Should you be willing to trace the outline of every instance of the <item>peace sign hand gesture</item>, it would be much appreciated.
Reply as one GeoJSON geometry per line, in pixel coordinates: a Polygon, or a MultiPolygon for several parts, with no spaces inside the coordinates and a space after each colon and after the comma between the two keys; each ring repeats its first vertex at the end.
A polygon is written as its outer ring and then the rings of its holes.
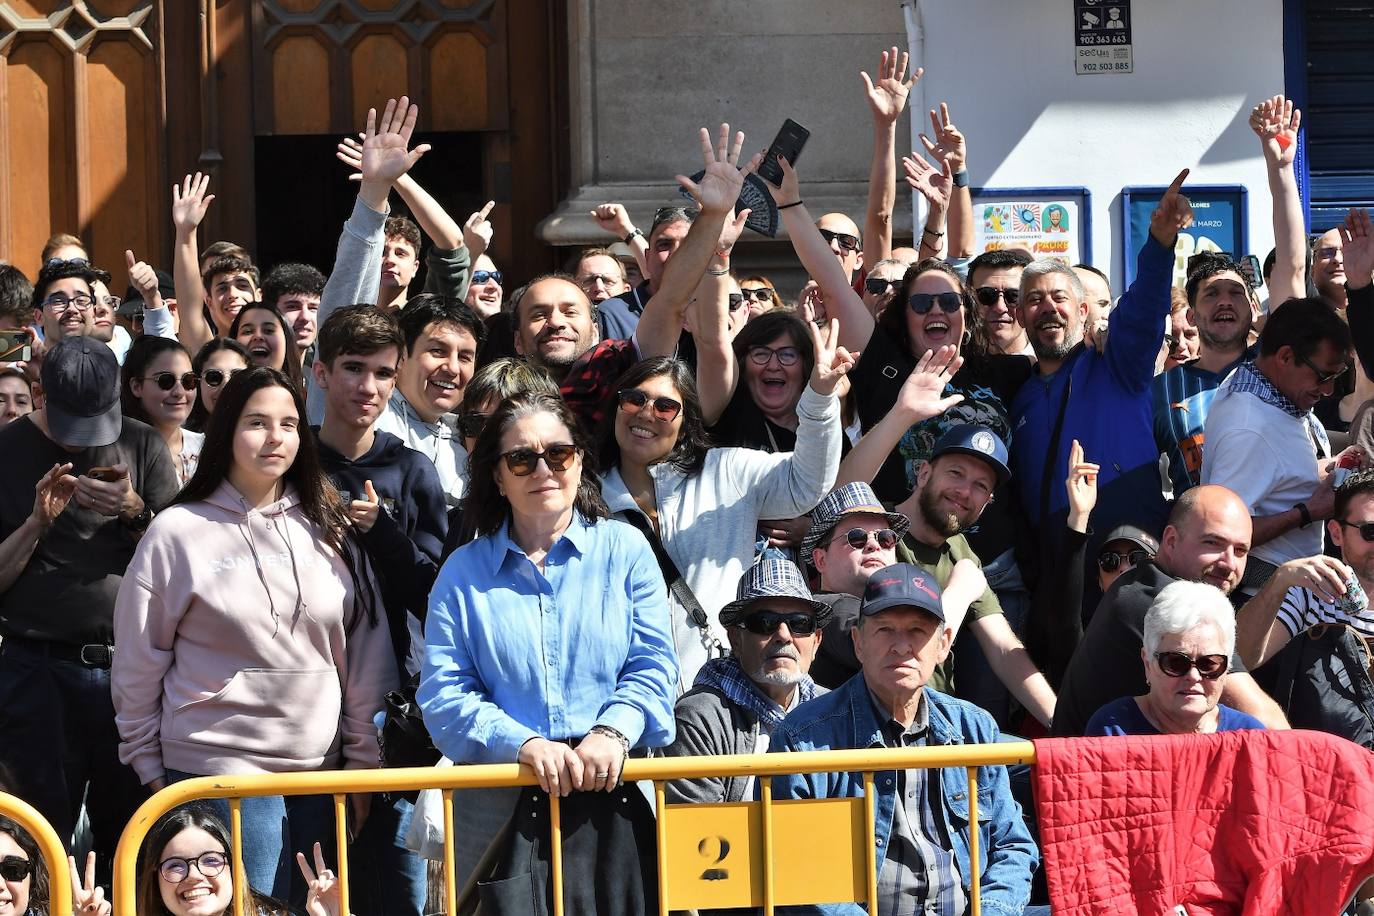
{"type": "Polygon", "coordinates": [[[838,320],[831,318],[823,328],[809,322],[807,326],[812,339],[815,352],[815,364],[811,375],[810,386],[815,392],[824,396],[832,395],[840,381],[855,366],[859,353],[851,354],[847,349],[837,344],[839,333],[838,320]]]}
{"type": "Polygon", "coordinates": [[[1190,226],[1193,222],[1193,211],[1188,198],[1181,193],[1181,187],[1191,170],[1185,168],[1176,177],[1166,191],[1157,207],[1152,213],[1150,233],[1162,246],[1172,251],[1180,231],[1190,226]]]}
{"type": "Polygon", "coordinates": [[[109,916],[112,910],[111,903],[105,899],[103,888],[96,885],[95,880],[96,853],[92,851],[87,854],[84,881],[78,872],[75,857],[68,856],[72,894],[73,916],[109,916]]]}
{"type": "Polygon", "coordinates": [[[923,74],[923,68],[917,68],[908,79],[905,78],[909,59],[908,53],[904,51],[899,54],[897,46],[893,46],[890,50],[885,50],[881,53],[876,84],[865,71],[861,71],[867,98],[875,121],[889,124],[895,122],[905,108],[910,91],[923,74]]]}
{"type": "Polygon", "coordinates": [[[296,857],[298,866],[308,886],[305,909],[308,916],[341,916],[341,886],[335,874],[327,868],[322,853],[321,844],[317,841],[312,848],[315,866],[313,872],[303,852],[297,852],[296,857]]]}

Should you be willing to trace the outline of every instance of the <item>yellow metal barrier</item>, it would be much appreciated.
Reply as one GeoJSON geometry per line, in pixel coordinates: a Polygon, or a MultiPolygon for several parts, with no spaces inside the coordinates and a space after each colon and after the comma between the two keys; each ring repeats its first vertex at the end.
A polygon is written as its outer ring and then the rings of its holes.
{"type": "MultiPolygon", "coordinates": [[[[962,767],[968,770],[971,878],[971,913],[980,916],[977,767],[1034,763],[1035,751],[1030,741],[981,745],[630,760],[624,770],[625,781],[653,781],[657,804],[658,864],[660,911],[726,906],[756,906],[771,916],[777,906],[799,903],[868,902],[875,899],[878,856],[874,842],[874,773],[914,768],[962,767]],[[679,779],[751,775],[759,779],[760,801],[728,805],[666,805],[664,783],[679,779]],[[864,798],[774,801],[770,776],[821,772],[863,772],[864,798]]],[[[342,913],[349,913],[347,891],[346,794],[438,788],[444,791],[446,913],[454,916],[457,904],[453,839],[453,790],[536,785],[534,773],[521,765],[490,765],[191,778],[164,788],[142,805],[120,838],[114,865],[114,916],[135,916],[137,858],[146,835],[159,818],[180,805],[197,799],[230,798],[235,912],[245,916],[246,894],[241,863],[240,798],[273,795],[333,795],[336,809],[338,874],[344,892],[342,913]]],[[[553,900],[554,916],[563,916],[560,807],[557,795],[550,798],[553,900]]]]}
{"type": "Polygon", "coordinates": [[[15,796],[0,793],[0,814],[9,817],[25,829],[34,840],[42,855],[49,877],[49,895],[48,912],[55,914],[72,913],[72,891],[67,854],[62,841],[48,822],[35,808],[15,796]]]}

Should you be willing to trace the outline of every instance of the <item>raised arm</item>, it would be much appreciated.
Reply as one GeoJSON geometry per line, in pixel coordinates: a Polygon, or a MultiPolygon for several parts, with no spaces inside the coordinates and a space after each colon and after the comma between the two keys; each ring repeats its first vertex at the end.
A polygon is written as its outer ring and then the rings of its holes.
{"type": "MultiPolygon", "coordinates": [[[[1329,603],[1345,593],[1344,579],[1348,573],[1345,565],[1331,556],[1317,555],[1288,561],[1280,565],[1272,577],[1236,614],[1236,651],[1250,671],[1261,666],[1286,645],[1294,635],[1279,618],[1278,613],[1289,601],[1290,592],[1296,588],[1305,588],[1329,603]]],[[[1290,615],[1300,621],[1304,615],[1302,607],[1293,607],[1290,615]]]]}
{"type": "Polygon", "coordinates": [[[1349,212],[1341,232],[1342,249],[1347,278],[1347,305],[1346,316],[1350,326],[1354,347],[1366,377],[1374,379],[1374,289],[1370,288],[1374,280],[1374,231],[1367,209],[1353,208],[1349,212]]]}
{"type": "Polygon", "coordinates": [[[1285,96],[1277,95],[1262,102],[1252,110],[1249,124],[1260,140],[1272,201],[1273,228],[1276,250],[1276,259],[1269,281],[1270,301],[1274,307],[1292,298],[1300,298],[1306,295],[1306,263],[1307,251],[1304,216],[1294,171],[1294,165],[1301,114],[1285,96]]]}
{"type": "Polygon", "coordinates": [[[690,321],[697,352],[697,384],[704,424],[709,427],[719,420],[733,396],[738,382],[739,368],[733,349],[729,307],[729,278],[728,259],[716,255],[699,283],[690,303],[690,321]]]}
{"type": "Polygon", "coordinates": [[[954,186],[948,202],[946,239],[948,255],[952,260],[972,257],[975,242],[971,198],[967,178],[967,147],[965,137],[950,121],[948,105],[942,101],[938,112],[932,108],[929,113],[934,140],[922,133],[919,138],[928,153],[936,162],[946,164],[954,186]]]}
{"type": "Polygon", "coordinates": [[[600,228],[610,233],[631,248],[642,276],[648,276],[647,265],[648,242],[645,234],[636,228],[625,207],[621,203],[609,202],[598,205],[590,213],[600,228]]]}
{"type": "Polygon", "coordinates": [[[921,258],[940,258],[944,255],[947,221],[954,189],[950,163],[944,161],[940,169],[935,168],[918,155],[903,158],[903,165],[908,185],[923,195],[929,204],[927,219],[919,244],[919,254],[921,258]]]}
{"type": "Polygon", "coordinates": [[[209,175],[198,173],[185,176],[180,186],[174,184],[172,190],[173,201],[172,216],[175,233],[174,249],[173,278],[180,320],[177,336],[190,353],[194,354],[216,335],[216,331],[208,325],[204,314],[206,293],[200,270],[197,237],[197,229],[215,196],[207,194],[209,175]]]}
{"type": "Polygon", "coordinates": [[[873,120],[873,153],[870,172],[869,190],[863,238],[863,263],[870,266],[890,257],[892,248],[892,223],[896,189],[895,148],[896,123],[905,108],[910,90],[924,73],[920,67],[905,80],[909,56],[895,47],[881,53],[876,84],[865,71],[860,71],[873,120]]]}

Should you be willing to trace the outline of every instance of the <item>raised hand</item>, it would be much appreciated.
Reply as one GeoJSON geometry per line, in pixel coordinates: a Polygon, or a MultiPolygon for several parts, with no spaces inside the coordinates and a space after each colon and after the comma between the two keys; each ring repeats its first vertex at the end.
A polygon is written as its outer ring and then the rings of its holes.
{"type": "Polygon", "coordinates": [[[1068,503],[1068,528],[1081,533],[1087,532],[1089,518],[1097,500],[1097,480],[1101,465],[1084,461],[1084,450],[1079,441],[1074,439],[1071,446],[1066,484],[1068,503]]]}
{"type": "Polygon", "coordinates": [[[958,394],[946,396],[945,392],[951,379],[963,364],[963,358],[959,353],[959,348],[952,345],[946,345],[936,350],[926,351],[910,374],[900,390],[896,402],[896,408],[905,412],[912,424],[940,415],[963,401],[964,397],[958,394]]]}
{"type": "Polygon", "coordinates": [[[1159,243],[1169,250],[1173,250],[1179,232],[1193,224],[1193,211],[1188,198],[1181,193],[1181,188],[1190,170],[1185,168],[1176,177],[1166,191],[1151,217],[1150,233],[1159,243]]]}
{"type": "Polygon", "coordinates": [[[749,216],[752,212],[750,208],[745,208],[735,215],[733,219],[727,218],[720,233],[717,245],[717,250],[728,254],[744,230],[749,216]]]}
{"type": "Polygon", "coordinates": [[[704,163],[704,173],[699,184],[682,175],[675,176],[678,182],[695,200],[703,213],[710,212],[718,213],[732,211],[743,185],[745,172],[755,169],[761,157],[756,156],[742,169],[738,164],[745,136],[742,131],[737,131],[731,144],[729,124],[721,123],[719,133],[718,146],[713,149],[709,130],[702,128],[699,133],[704,163]]]}
{"type": "Polygon", "coordinates": [[[858,353],[850,354],[846,348],[838,345],[839,329],[837,319],[830,319],[823,328],[808,321],[807,326],[812,339],[815,353],[815,362],[810,381],[810,387],[819,394],[827,396],[832,395],[840,381],[857,362],[858,353]]]}
{"type": "MultiPolygon", "coordinates": [[[[362,181],[362,142],[346,135],[336,147],[336,157],[353,171],[349,176],[349,181],[362,181]]],[[[359,133],[359,137],[363,139],[366,135],[359,133]]]]}
{"type": "Polygon", "coordinates": [[[72,904],[73,914],[89,914],[89,916],[108,916],[112,909],[111,903],[105,899],[103,889],[96,884],[95,879],[96,854],[93,850],[87,854],[84,881],[78,872],[75,857],[68,856],[72,894],[72,904]]]}
{"type": "Polygon", "coordinates": [[[965,136],[950,122],[948,104],[941,102],[938,113],[934,108],[929,112],[934,140],[922,132],[918,137],[929,155],[936,161],[949,163],[951,172],[956,173],[965,167],[967,154],[965,136]]]}
{"type": "Polygon", "coordinates": [[[72,463],[54,465],[35,486],[35,499],[31,516],[43,531],[47,531],[56,519],[65,509],[77,490],[77,479],[69,473],[74,468],[72,463]]]}
{"type": "Polygon", "coordinates": [[[601,229],[613,235],[618,239],[623,239],[633,231],[634,226],[625,207],[619,203],[610,202],[599,205],[589,213],[594,218],[601,229]]]}
{"type": "Polygon", "coordinates": [[[407,172],[431,147],[426,143],[412,149],[408,149],[418,116],[418,105],[410,104],[407,97],[402,96],[400,100],[389,99],[379,122],[376,109],[369,109],[366,124],[361,154],[361,170],[364,182],[391,184],[407,172]]]}
{"type": "Polygon", "coordinates": [[[924,196],[932,207],[942,211],[947,210],[953,191],[953,173],[949,159],[943,160],[942,169],[938,170],[922,157],[914,156],[903,157],[902,163],[906,174],[906,182],[924,196]]]}
{"type": "Polygon", "coordinates": [[[1351,208],[1340,232],[1342,253],[1349,288],[1356,289],[1369,285],[1374,274],[1374,232],[1368,211],[1362,208],[1351,208]]]}
{"type": "Polygon", "coordinates": [[[174,184],[172,188],[173,203],[172,208],[172,218],[174,227],[178,234],[193,234],[206,215],[209,205],[216,197],[206,194],[209,182],[209,175],[198,172],[193,176],[187,174],[179,186],[174,184]]]}
{"type": "Polygon", "coordinates": [[[495,200],[489,200],[481,209],[470,215],[463,225],[463,236],[464,244],[468,249],[473,262],[485,252],[489,246],[494,232],[492,225],[488,220],[488,216],[495,205],[495,200]]]}
{"type": "Polygon", "coordinates": [[[798,177],[794,167],[779,153],[778,160],[782,175],[781,185],[773,185],[768,179],[762,182],[778,206],[781,207],[801,201],[801,196],[798,177]]]}
{"type": "Polygon", "coordinates": [[[305,909],[308,916],[341,916],[341,886],[335,874],[327,868],[322,853],[321,843],[317,842],[313,846],[314,869],[312,870],[304,854],[298,851],[296,855],[297,863],[308,888],[305,909]]]}
{"type": "Polygon", "coordinates": [[[1263,101],[1252,110],[1249,121],[1252,131],[1259,137],[1266,161],[1273,165],[1284,166],[1291,164],[1296,154],[1297,133],[1301,122],[1301,112],[1281,94],[1263,101]]]}
{"type": "Polygon", "coordinates": [[[138,290],[144,302],[144,310],[160,308],[162,304],[157,276],[155,270],[145,262],[137,260],[132,250],[126,250],[127,271],[130,285],[138,290]]]}
{"type": "Polygon", "coordinates": [[[889,50],[881,52],[876,83],[871,79],[866,71],[861,71],[867,99],[875,121],[882,123],[894,123],[905,108],[910,91],[923,74],[923,68],[918,68],[906,79],[909,54],[894,46],[889,50]]]}

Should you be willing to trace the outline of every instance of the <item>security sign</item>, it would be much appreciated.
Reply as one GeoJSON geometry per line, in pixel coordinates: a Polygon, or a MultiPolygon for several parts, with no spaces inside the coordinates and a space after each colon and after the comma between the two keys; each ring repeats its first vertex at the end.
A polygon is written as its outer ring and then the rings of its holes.
{"type": "Polygon", "coordinates": [[[1076,53],[1076,71],[1079,75],[1106,73],[1129,73],[1133,71],[1131,29],[1132,15],[1131,0],[1074,0],[1074,29],[1076,53]]]}

